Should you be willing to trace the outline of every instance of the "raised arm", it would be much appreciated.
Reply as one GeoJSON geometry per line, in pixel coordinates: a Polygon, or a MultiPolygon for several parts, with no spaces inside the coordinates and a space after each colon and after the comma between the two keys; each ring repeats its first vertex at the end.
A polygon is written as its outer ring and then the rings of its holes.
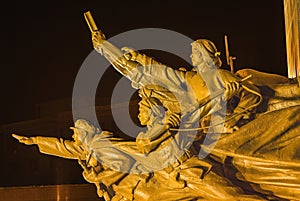
{"type": "Polygon", "coordinates": [[[119,49],[115,46],[103,38],[104,37],[102,33],[97,31],[96,32],[92,32],[92,40],[94,49],[102,55],[112,64],[114,68],[122,74],[122,75],[127,76],[129,72],[133,69],[137,68],[140,65],[136,62],[132,61],[126,59],[120,49],[119,49]]]}
{"type": "Polygon", "coordinates": [[[126,76],[134,63],[130,62],[127,62],[123,57],[123,55],[121,51],[113,45],[107,41],[105,36],[102,31],[98,28],[94,20],[90,11],[84,13],[84,17],[89,28],[92,34],[92,38],[94,49],[104,56],[115,68],[117,70],[122,74],[126,76]]]}
{"type": "Polygon", "coordinates": [[[176,88],[175,91],[178,91],[178,87],[185,83],[185,72],[175,70],[155,60],[155,59],[144,54],[139,53],[138,51],[134,51],[126,47],[122,48],[125,54],[119,49],[105,39],[105,38],[101,32],[96,31],[92,33],[92,38],[94,49],[106,58],[113,66],[113,67],[123,75],[127,77],[132,81],[135,88],[140,88],[146,84],[150,84],[165,85],[169,87],[176,88]]]}

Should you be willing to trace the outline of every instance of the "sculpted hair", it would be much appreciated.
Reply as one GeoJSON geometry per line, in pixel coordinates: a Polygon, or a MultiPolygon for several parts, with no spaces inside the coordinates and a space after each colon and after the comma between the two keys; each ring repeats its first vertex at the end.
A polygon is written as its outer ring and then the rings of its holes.
{"type": "Polygon", "coordinates": [[[221,67],[222,63],[222,62],[219,56],[220,56],[220,51],[219,53],[214,43],[211,41],[207,39],[199,39],[195,41],[194,40],[193,44],[196,44],[200,51],[204,61],[211,67],[221,67]]]}

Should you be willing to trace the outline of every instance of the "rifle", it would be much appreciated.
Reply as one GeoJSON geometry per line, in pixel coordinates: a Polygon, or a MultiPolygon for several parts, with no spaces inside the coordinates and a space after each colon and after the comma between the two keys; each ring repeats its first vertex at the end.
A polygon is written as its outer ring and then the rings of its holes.
{"type": "Polygon", "coordinates": [[[227,65],[228,65],[230,66],[230,70],[233,74],[234,72],[233,60],[236,60],[236,57],[232,56],[231,57],[229,51],[228,38],[226,34],[224,38],[225,42],[225,47],[226,55],[227,65]]]}

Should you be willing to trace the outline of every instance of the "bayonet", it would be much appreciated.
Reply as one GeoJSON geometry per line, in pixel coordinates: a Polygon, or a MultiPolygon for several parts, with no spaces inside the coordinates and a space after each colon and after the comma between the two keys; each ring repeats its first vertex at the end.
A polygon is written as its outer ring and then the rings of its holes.
{"type": "Polygon", "coordinates": [[[236,60],[236,57],[230,55],[229,49],[228,38],[226,34],[224,38],[225,42],[225,46],[226,56],[227,65],[230,66],[230,70],[233,74],[234,72],[233,60],[236,60]]]}

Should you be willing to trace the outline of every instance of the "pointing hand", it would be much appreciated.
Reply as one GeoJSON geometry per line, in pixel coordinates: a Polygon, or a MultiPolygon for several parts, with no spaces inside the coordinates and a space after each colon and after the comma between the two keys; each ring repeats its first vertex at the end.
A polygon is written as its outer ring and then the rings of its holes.
{"type": "Polygon", "coordinates": [[[21,136],[14,134],[11,135],[21,143],[23,143],[27,145],[31,145],[36,144],[35,142],[35,138],[33,137],[27,137],[21,136]]]}

